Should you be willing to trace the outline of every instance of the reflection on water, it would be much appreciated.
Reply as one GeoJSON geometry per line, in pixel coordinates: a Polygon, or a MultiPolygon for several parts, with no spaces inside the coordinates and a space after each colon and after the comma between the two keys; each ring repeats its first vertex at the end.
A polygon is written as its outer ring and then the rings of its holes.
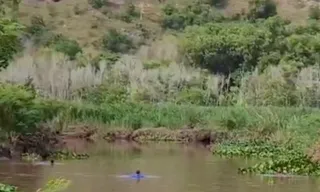
{"type": "Polygon", "coordinates": [[[245,160],[231,160],[215,157],[205,149],[199,147],[169,144],[151,144],[140,146],[136,144],[132,145],[127,143],[115,144],[99,143],[101,144],[89,147],[92,156],[89,160],[70,161],[64,162],[64,164],[53,166],[25,164],[10,162],[0,161],[0,181],[19,186],[24,192],[33,192],[42,186],[50,179],[62,176],[62,177],[72,180],[72,184],[67,191],[74,192],[85,192],[92,191],[97,192],[104,191],[121,192],[125,191],[136,192],[161,192],[165,191],[180,192],[210,192],[214,191],[225,192],[235,191],[242,192],[251,192],[256,191],[265,192],[269,191],[278,192],[295,192],[306,191],[311,192],[320,190],[317,186],[319,182],[318,180],[304,177],[284,178],[278,178],[257,176],[243,176],[237,174],[237,167],[250,163],[245,160]],[[145,174],[159,176],[158,178],[146,179],[142,179],[140,182],[116,177],[116,175],[122,175],[132,173],[139,168],[145,174]]]}

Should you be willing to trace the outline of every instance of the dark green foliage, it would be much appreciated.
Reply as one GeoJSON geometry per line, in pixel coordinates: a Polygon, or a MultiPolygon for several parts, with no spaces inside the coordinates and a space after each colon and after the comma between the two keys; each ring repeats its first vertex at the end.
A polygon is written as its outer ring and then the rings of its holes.
{"type": "Polygon", "coordinates": [[[77,41],[69,39],[65,37],[61,37],[54,41],[52,45],[55,50],[59,52],[63,53],[68,56],[69,56],[70,60],[74,60],[75,59],[77,54],[80,53],[82,53],[82,49],[78,43],[77,41]]]}
{"type": "Polygon", "coordinates": [[[210,22],[219,21],[223,20],[223,16],[216,10],[214,9],[208,4],[203,3],[199,1],[193,1],[193,2],[181,9],[178,9],[171,4],[167,4],[163,9],[163,14],[164,14],[162,22],[162,27],[168,29],[181,30],[190,25],[201,25],[210,22]]]}
{"type": "Polygon", "coordinates": [[[228,5],[228,1],[230,0],[209,0],[209,3],[213,6],[219,8],[224,8],[228,5]]]}
{"type": "Polygon", "coordinates": [[[41,35],[46,28],[46,25],[42,16],[40,15],[33,15],[30,20],[31,25],[28,27],[27,28],[27,32],[31,34],[31,35],[35,35],[37,36],[41,35]]]}
{"type": "Polygon", "coordinates": [[[128,35],[121,33],[114,29],[110,29],[104,37],[103,36],[102,42],[102,46],[105,50],[110,51],[117,53],[127,53],[130,49],[134,48],[134,46],[133,42],[128,35]]]}
{"type": "Polygon", "coordinates": [[[186,88],[177,93],[175,97],[174,102],[177,104],[186,104],[199,105],[204,106],[209,105],[216,102],[217,98],[209,93],[199,88],[194,87],[188,89],[186,88]]]}
{"type": "Polygon", "coordinates": [[[0,183],[0,192],[16,192],[17,191],[17,187],[10,185],[0,183]]]}
{"type": "Polygon", "coordinates": [[[1,116],[0,121],[0,126],[7,131],[15,128],[11,131],[21,132],[25,132],[29,129],[35,128],[36,125],[39,121],[40,116],[39,111],[35,110],[33,100],[36,97],[32,93],[26,90],[22,89],[17,86],[10,86],[0,85],[0,94],[1,98],[0,103],[0,112],[1,116]]]}
{"type": "Polygon", "coordinates": [[[22,45],[20,41],[20,35],[21,35],[24,28],[23,26],[13,21],[6,19],[0,19],[0,70],[7,67],[9,64],[10,60],[12,60],[13,56],[17,53],[22,49],[22,45]]]}
{"type": "Polygon", "coordinates": [[[249,3],[249,11],[247,15],[247,16],[249,20],[262,19],[266,19],[273,16],[277,15],[277,8],[275,2],[272,0],[250,0],[249,3]]]}
{"type": "Polygon", "coordinates": [[[88,0],[89,4],[94,8],[97,9],[101,8],[107,4],[107,0],[88,0]]]}
{"type": "Polygon", "coordinates": [[[27,33],[29,36],[37,46],[52,46],[55,51],[63,53],[68,56],[73,61],[78,53],[82,53],[82,49],[78,43],[77,41],[69,39],[60,34],[55,34],[52,32],[50,30],[46,25],[42,17],[37,15],[35,15],[31,17],[31,25],[26,29],[27,33]]]}
{"type": "Polygon", "coordinates": [[[219,24],[220,23],[211,24],[211,23],[204,26],[198,27],[194,26],[187,29],[182,44],[183,51],[189,55],[193,63],[217,73],[221,73],[226,75],[238,69],[245,70],[251,70],[257,65],[259,57],[260,57],[264,50],[268,50],[270,45],[270,41],[266,41],[272,34],[262,28],[258,28],[254,24],[244,23],[229,23],[219,24]],[[196,34],[198,38],[194,38],[196,34]]]}
{"type": "Polygon", "coordinates": [[[257,67],[262,71],[270,65],[281,65],[292,71],[316,64],[320,62],[319,51],[320,44],[318,32],[319,30],[319,24],[311,23],[310,25],[302,27],[302,26],[297,27],[291,26],[289,22],[283,20],[278,17],[272,17],[265,20],[254,23],[245,22],[217,23],[204,25],[199,27],[195,26],[187,28],[181,43],[181,49],[186,55],[187,60],[191,63],[211,70],[216,73],[229,74],[238,70],[245,71],[250,71],[257,67]]]}
{"type": "Polygon", "coordinates": [[[113,85],[109,86],[100,86],[96,88],[90,89],[85,90],[87,91],[82,91],[86,94],[82,94],[82,99],[87,100],[85,101],[91,102],[98,105],[102,103],[121,103],[126,101],[128,96],[127,93],[126,89],[122,86],[118,85],[113,85]]]}

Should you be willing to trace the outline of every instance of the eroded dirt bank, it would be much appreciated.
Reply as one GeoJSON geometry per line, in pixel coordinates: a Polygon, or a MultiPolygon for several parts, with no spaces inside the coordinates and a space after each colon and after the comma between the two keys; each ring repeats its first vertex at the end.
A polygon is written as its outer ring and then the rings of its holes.
{"type": "Polygon", "coordinates": [[[86,143],[94,141],[92,137],[96,132],[95,129],[90,128],[87,126],[78,126],[71,129],[67,132],[62,132],[56,131],[51,128],[47,126],[41,126],[35,133],[22,135],[9,139],[5,142],[1,143],[0,148],[0,157],[4,158],[13,159],[20,159],[22,154],[37,154],[41,156],[44,161],[53,154],[62,150],[75,151],[76,148],[81,148],[81,145],[85,145],[86,143]]]}
{"type": "Polygon", "coordinates": [[[173,130],[166,128],[144,128],[136,130],[112,130],[106,133],[103,137],[106,141],[124,140],[135,141],[139,142],[148,141],[171,141],[187,143],[193,142],[207,144],[219,142],[223,140],[228,139],[229,136],[227,132],[221,132],[212,130],[202,129],[183,129],[173,130]]]}
{"type": "Polygon", "coordinates": [[[49,127],[41,126],[37,132],[32,134],[23,135],[16,138],[11,142],[3,144],[0,148],[0,157],[5,157],[11,159],[20,158],[23,153],[33,154],[38,154],[45,160],[54,153],[62,150],[66,150],[74,152],[86,148],[87,144],[99,139],[103,139],[109,142],[121,140],[140,142],[149,141],[170,141],[186,143],[201,143],[207,145],[225,140],[229,138],[228,132],[222,132],[203,129],[183,129],[173,130],[166,128],[145,128],[136,130],[120,129],[116,129],[100,132],[95,127],[84,125],[77,126],[70,126],[67,132],[54,131],[49,127]]]}

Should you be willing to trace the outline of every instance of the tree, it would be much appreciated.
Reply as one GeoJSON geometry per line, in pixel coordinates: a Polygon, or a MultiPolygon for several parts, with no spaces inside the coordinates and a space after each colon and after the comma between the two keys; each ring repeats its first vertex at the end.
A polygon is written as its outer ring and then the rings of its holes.
{"type": "Polygon", "coordinates": [[[9,19],[0,19],[0,70],[7,67],[10,61],[13,57],[21,48],[20,36],[24,28],[25,27],[16,22],[9,19]]]}

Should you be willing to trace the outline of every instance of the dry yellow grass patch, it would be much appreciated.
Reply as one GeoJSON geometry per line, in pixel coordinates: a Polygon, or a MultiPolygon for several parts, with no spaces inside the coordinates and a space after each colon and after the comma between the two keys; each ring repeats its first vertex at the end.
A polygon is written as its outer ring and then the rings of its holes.
{"type": "MultiPolygon", "coordinates": [[[[303,23],[307,20],[308,16],[308,11],[310,6],[316,4],[316,2],[312,0],[273,0],[275,1],[277,5],[278,13],[282,18],[288,19],[296,23],[303,23]]],[[[231,15],[235,13],[240,13],[242,9],[247,9],[249,0],[229,0],[228,6],[227,6],[225,10],[224,10],[227,15],[231,15]]]]}
{"type": "MultiPolygon", "coordinates": [[[[63,0],[57,3],[34,0],[25,0],[21,3],[20,10],[20,21],[25,24],[29,24],[31,15],[40,15],[45,19],[46,24],[52,27],[54,32],[62,34],[73,39],[77,40],[84,49],[86,53],[90,53],[94,54],[95,50],[97,50],[96,44],[106,32],[108,29],[113,28],[131,30],[135,27],[136,20],[131,23],[127,23],[108,15],[106,15],[99,11],[94,9],[89,5],[87,0],[63,0]],[[81,14],[76,14],[76,9],[80,10],[81,14]]],[[[158,26],[145,18],[141,22],[149,28],[150,27],[154,29],[158,26]]],[[[109,7],[107,11],[109,13],[118,11],[117,8],[109,7]]],[[[125,4],[120,6],[124,8],[125,4]]]]}

